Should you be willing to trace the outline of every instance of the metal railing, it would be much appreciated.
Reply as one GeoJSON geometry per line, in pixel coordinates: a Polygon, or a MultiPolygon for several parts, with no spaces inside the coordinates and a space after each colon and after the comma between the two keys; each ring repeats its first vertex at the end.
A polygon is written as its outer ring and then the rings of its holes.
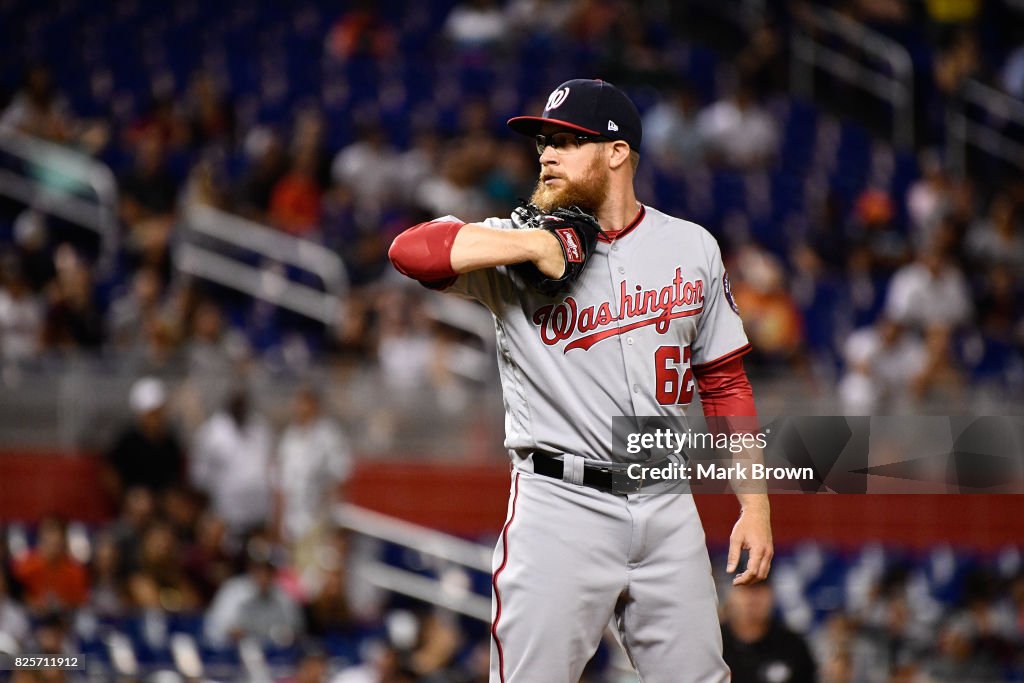
{"type": "Polygon", "coordinates": [[[109,167],[93,158],[69,148],[28,135],[10,127],[0,127],[0,151],[20,162],[21,169],[0,168],[0,193],[44,214],[56,216],[63,220],[98,233],[101,240],[100,258],[97,266],[100,273],[107,273],[115,265],[119,241],[119,230],[117,214],[118,200],[117,184],[113,173],[109,167]],[[74,194],[73,188],[88,189],[95,196],[94,200],[74,194]],[[33,170],[48,174],[57,182],[48,182],[34,176],[33,170]]]}
{"type": "MultiPolygon", "coordinates": [[[[335,521],[341,526],[366,537],[399,545],[440,560],[445,568],[460,573],[467,569],[489,574],[491,549],[424,527],[392,518],[351,504],[342,504],[335,511],[335,521]]],[[[364,580],[381,589],[414,598],[486,622],[490,621],[490,596],[484,597],[471,591],[465,582],[431,578],[377,561],[371,561],[357,566],[356,571],[364,580]]]]}
{"type": "Polygon", "coordinates": [[[959,96],[948,105],[946,115],[948,161],[952,168],[961,173],[965,172],[968,144],[1024,170],[1024,145],[1006,132],[1006,125],[1015,125],[1024,131],[1024,103],[998,90],[974,80],[968,80],[960,90],[959,96]],[[973,119],[970,114],[971,109],[982,115],[973,119]]]}
{"type": "Polygon", "coordinates": [[[893,141],[899,146],[910,149],[914,141],[914,74],[910,54],[902,45],[832,10],[811,7],[802,18],[806,21],[797,23],[792,34],[791,87],[796,94],[809,98],[814,94],[814,68],[823,69],[832,75],[864,90],[889,103],[893,110],[893,141]],[[831,47],[819,38],[823,35],[841,41],[853,48],[868,54],[888,66],[888,72],[857,60],[831,47]]]}
{"type": "Polygon", "coordinates": [[[349,289],[348,274],[341,257],[320,244],[283,233],[272,228],[209,206],[194,203],[182,207],[179,241],[174,250],[174,266],[182,272],[211,281],[333,326],[341,320],[343,306],[349,289]],[[317,276],[323,284],[323,290],[290,280],[281,270],[280,265],[297,268],[317,276]],[[238,257],[242,254],[255,254],[265,262],[254,266],[238,257]]]}

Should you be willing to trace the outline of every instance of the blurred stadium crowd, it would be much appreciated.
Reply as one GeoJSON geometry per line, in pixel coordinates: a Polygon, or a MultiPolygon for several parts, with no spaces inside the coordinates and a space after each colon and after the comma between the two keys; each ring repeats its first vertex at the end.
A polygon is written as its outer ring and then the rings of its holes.
{"type": "MultiPolygon", "coordinates": [[[[47,519],[32,533],[8,530],[0,588],[0,646],[74,652],[96,645],[104,623],[128,634],[142,660],[161,663],[170,630],[194,633],[209,662],[238,667],[224,647],[245,633],[263,641],[297,683],[324,681],[340,661],[363,667],[331,681],[485,681],[486,634],[438,613],[353,607],[346,575],[348,544],[323,518],[349,466],[343,436],[319,408],[316,391],[298,391],[289,424],[276,434],[241,392],[179,439],[166,419],[164,378],[215,373],[243,376],[254,363],[273,362],[301,375],[313,358],[379,366],[402,384],[444,388],[453,378],[436,360],[447,339],[424,315],[426,295],[393,276],[385,254],[392,238],[409,224],[451,213],[467,220],[507,214],[518,197],[529,196],[537,174],[532,147],[504,130],[506,117],[542,108],[548,89],[572,76],[603,76],[630,91],[644,115],[644,147],[637,189],[642,201],[707,227],[720,239],[754,351],[749,361],[756,377],[793,376],[819,394],[837,392],[846,414],[875,414],[1020,401],[1024,384],[1024,189],[1019,170],[976,159],[965,173],[944,159],[943,109],[968,77],[1024,97],[1024,11],[1017,2],[836,0],[825,4],[906,44],[918,68],[917,147],[898,150],[849,104],[861,96],[831,83],[814,105],[787,95],[787,36],[813,3],[792,2],[729,37],[705,3],[551,0],[307,3],[115,2],[104,12],[81,0],[46,3],[0,1],[0,130],[15,129],[97,158],[117,174],[122,245],[113,271],[100,272],[95,235],[0,196],[0,365],[52,373],[80,354],[100,354],[144,377],[132,390],[133,425],[109,447],[107,484],[119,517],[106,528],[83,530],[47,519]],[[343,320],[329,327],[176,272],[172,255],[183,206],[215,206],[326,246],[342,256],[353,285],[343,320]]],[[[943,553],[894,563],[878,550],[847,558],[815,551],[782,559],[772,588],[723,593],[727,648],[737,681],[917,682],[1024,681],[1024,582],[1019,553],[970,561],[943,553]]],[[[42,165],[16,168],[57,191],[87,192],[42,165]]]]}

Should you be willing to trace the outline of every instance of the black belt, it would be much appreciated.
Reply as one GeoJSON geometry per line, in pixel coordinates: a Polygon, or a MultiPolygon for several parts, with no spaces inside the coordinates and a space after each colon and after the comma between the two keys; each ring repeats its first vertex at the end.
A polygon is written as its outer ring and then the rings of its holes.
{"type": "MultiPolygon", "coordinates": [[[[638,492],[646,484],[660,483],[649,479],[635,478],[628,476],[626,469],[590,464],[584,464],[582,484],[603,491],[621,494],[638,492]]],[[[535,451],[532,455],[534,467],[534,472],[543,476],[563,480],[564,464],[563,460],[535,451]]]]}

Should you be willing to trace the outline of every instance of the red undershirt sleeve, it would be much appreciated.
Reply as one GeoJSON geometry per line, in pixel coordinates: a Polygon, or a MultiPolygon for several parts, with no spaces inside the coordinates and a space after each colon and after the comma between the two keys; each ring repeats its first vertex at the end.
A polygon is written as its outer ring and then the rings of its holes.
{"type": "Polygon", "coordinates": [[[754,433],[758,430],[756,407],[754,402],[752,388],[743,366],[742,357],[737,357],[705,370],[697,369],[695,373],[702,406],[710,430],[715,433],[754,433]]]}
{"type": "Polygon", "coordinates": [[[454,221],[430,221],[416,225],[397,235],[388,252],[389,258],[396,269],[404,275],[417,280],[431,288],[442,289],[452,284],[459,275],[451,267],[451,251],[456,235],[465,223],[454,221]]]}

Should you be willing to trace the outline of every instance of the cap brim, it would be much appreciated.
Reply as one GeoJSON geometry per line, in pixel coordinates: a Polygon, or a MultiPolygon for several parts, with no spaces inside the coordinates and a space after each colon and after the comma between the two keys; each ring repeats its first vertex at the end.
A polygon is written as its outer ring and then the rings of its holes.
{"type": "Polygon", "coordinates": [[[552,118],[529,116],[520,116],[509,119],[507,122],[508,127],[518,133],[525,135],[534,135],[538,134],[544,125],[553,125],[597,136],[602,133],[565,121],[552,118]]]}

